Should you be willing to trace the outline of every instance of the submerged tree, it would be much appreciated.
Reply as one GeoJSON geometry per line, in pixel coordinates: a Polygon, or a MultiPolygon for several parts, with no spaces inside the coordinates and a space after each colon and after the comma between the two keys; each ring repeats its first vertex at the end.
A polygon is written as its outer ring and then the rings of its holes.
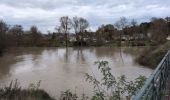
{"type": "Polygon", "coordinates": [[[124,34],[124,30],[127,26],[128,28],[128,22],[126,18],[125,17],[121,17],[120,20],[118,20],[115,24],[115,28],[116,26],[117,30],[119,30],[118,34],[119,32],[119,39],[120,43],[119,41],[120,51],[120,55],[122,59],[122,63],[123,61],[122,52],[121,48],[122,44],[122,37],[124,34]]]}
{"type": "Polygon", "coordinates": [[[137,23],[138,22],[134,19],[132,19],[130,25],[131,23],[131,27],[129,27],[129,29],[128,33],[129,33],[128,41],[130,44],[130,40],[132,36],[134,41],[136,43],[137,43],[137,39],[139,34],[137,23]]]}

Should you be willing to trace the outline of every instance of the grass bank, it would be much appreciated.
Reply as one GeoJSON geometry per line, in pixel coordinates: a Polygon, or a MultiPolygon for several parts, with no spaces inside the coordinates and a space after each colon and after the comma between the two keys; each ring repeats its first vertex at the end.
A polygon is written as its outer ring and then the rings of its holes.
{"type": "Polygon", "coordinates": [[[136,63],[137,61],[140,65],[147,66],[154,69],[155,68],[156,68],[159,63],[165,55],[170,48],[170,41],[167,41],[166,43],[159,46],[151,47],[143,52],[136,60],[136,63]]]}

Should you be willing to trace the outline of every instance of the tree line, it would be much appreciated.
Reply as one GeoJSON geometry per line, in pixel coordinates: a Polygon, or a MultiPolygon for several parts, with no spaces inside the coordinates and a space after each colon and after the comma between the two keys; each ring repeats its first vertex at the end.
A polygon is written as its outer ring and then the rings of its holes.
{"type": "Polygon", "coordinates": [[[15,25],[11,26],[6,23],[5,21],[1,20],[0,21],[0,52],[1,52],[7,47],[29,46],[83,46],[99,46],[108,44],[121,46],[123,44],[133,46],[141,46],[149,44],[150,45],[158,45],[165,42],[170,33],[170,17],[162,18],[153,18],[148,22],[143,22],[139,24],[135,19],[131,20],[131,21],[124,17],[122,17],[117,21],[113,24],[110,24],[102,25],[94,32],[90,31],[90,25],[87,19],[81,17],[77,17],[69,18],[68,16],[64,16],[59,19],[59,25],[55,27],[56,32],[48,32],[48,34],[43,34],[41,31],[40,32],[36,26],[31,26],[29,30],[25,31],[22,26],[23,25],[15,25]]]}

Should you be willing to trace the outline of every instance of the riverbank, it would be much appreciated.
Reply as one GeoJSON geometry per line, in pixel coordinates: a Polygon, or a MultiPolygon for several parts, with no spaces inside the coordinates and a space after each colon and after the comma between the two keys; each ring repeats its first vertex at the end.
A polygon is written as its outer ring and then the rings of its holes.
{"type": "Polygon", "coordinates": [[[159,63],[170,48],[170,41],[168,41],[162,45],[154,47],[152,47],[144,51],[136,60],[136,62],[140,64],[140,65],[147,66],[154,69],[155,68],[156,68],[159,63]]]}

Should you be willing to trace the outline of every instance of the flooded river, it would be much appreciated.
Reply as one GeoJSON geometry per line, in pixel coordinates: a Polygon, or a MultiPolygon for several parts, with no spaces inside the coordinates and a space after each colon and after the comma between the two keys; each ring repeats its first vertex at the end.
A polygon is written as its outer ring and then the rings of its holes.
{"type": "Polygon", "coordinates": [[[128,79],[132,80],[140,75],[144,75],[148,77],[153,70],[146,67],[138,65],[134,60],[142,51],[144,48],[140,47],[136,47],[130,48],[131,47],[122,48],[121,54],[119,48],[99,47],[90,47],[88,48],[67,48],[69,49],[63,48],[12,48],[1,57],[0,58],[0,86],[8,85],[12,79],[13,80],[17,79],[22,87],[28,87],[30,83],[35,83],[41,80],[41,84],[40,88],[45,90],[53,96],[56,97],[61,93],[59,92],[69,89],[79,94],[85,93],[88,94],[92,93],[93,90],[91,85],[87,82],[85,80],[84,74],[93,72],[97,78],[101,78],[97,68],[94,64],[95,61],[104,60],[108,61],[109,65],[112,69],[112,73],[116,76],[125,75],[128,79]]]}

